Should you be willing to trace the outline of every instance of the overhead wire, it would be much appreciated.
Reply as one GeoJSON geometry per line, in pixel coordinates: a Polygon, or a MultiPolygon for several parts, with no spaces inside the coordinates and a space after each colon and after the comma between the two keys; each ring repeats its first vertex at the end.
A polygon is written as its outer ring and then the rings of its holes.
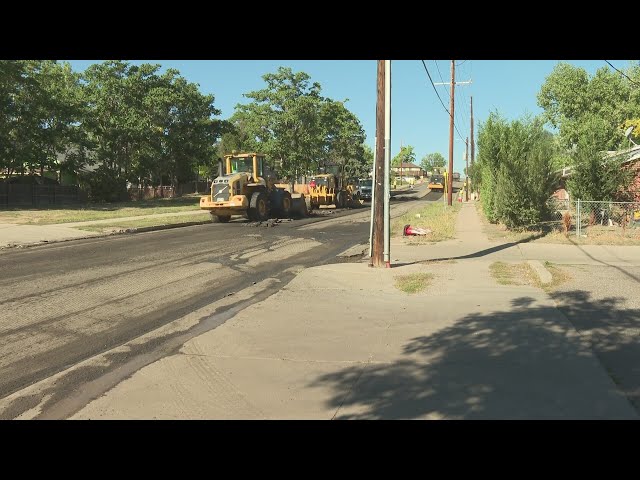
{"type": "Polygon", "coordinates": [[[626,78],[633,84],[637,86],[640,86],[640,84],[637,83],[625,74],[625,73],[618,69],[614,66],[607,60],[603,60],[616,71],[626,78]]]}
{"type": "MultiPolygon", "coordinates": [[[[438,98],[444,109],[449,115],[451,118],[451,112],[447,108],[441,98],[438,92],[424,60],[421,60],[421,61],[426,72],[430,82],[438,98]]],[[[454,119],[454,127],[459,136],[462,141],[466,141],[465,140],[460,133],[456,124],[455,123],[455,117],[454,119]]]]}

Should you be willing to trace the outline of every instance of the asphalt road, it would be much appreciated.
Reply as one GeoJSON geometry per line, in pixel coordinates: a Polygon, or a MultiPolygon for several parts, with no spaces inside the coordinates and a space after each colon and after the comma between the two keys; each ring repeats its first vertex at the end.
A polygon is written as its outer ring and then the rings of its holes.
{"type": "MultiPolygon", "coordinates": [[[[286,221],[269,228],[240,220],[225,224],[210,224],[160,231],[80,240],[16,250],[6,250],[0,253],[0,387],[0,400],[98,354],[109,351],[222,299],[230,300],[214,312],[222,319],[225,311],[235,311],[265,298],[284,286],[302,268],[326,263],[363,260],[361,253],[349,258],[336,256],[355,245],[368,243],[370,209],[364,208],[333,213],[323,212],[314,218],[286,221]],[[236,294],[262,282],[268,286],[248,299],[236,294]]],[[[61,381],[52,395],[51,408],[70,413],[70,408],[60,410],[59,404],[89,381],[121,370],[125,376],[132,372],[122,367],[139,355],[153,360],[152,351],[164,355],[179,347],[174,338],[157,337],[138,345],[136,349],[115,355],[110,364],[61,381]]],[[[425,189],[421,187],[392,201],[392,216],[399,215],[423,202],[441,200],[442,194],[430,193],[421,201],[414,197],[425,189]]],[[[17,398],[8,409],[0,410],[0,418],[14,418],[31,407],[33,399],[17,398]]],[[[203,318],[199,328],[193,328],[192,337],[217,324],[203,318]]],[[[190,334],[182,332],[179,343],[186,341],[190,334]]]]}

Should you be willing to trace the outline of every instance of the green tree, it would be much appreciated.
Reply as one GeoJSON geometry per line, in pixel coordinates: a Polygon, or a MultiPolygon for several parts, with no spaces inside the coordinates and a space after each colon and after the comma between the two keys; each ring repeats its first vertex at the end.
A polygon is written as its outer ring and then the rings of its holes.
{"type": "Polygon", "coordinates": [[[547,211],[546,202],[556,186],[557,177],[554,173],[551,160],[553,151],[553,138],[543,129],[543,120],[527,118],[509,123],[497,113],[491,113],[487,121],[480,125],[478,139],[478,152],[476,168],[480,168],[480,175],[474,175],[476,182],[480,182],[480,191],[483,208],[491,222],[503,222],[509,228],[525,227],[536,224],[545,218],[547,211]]]}
{"type": "MultiPolygon", "coordinates": [[[[373,169],[375,155],[373,149],[367,144],[363,144],[364,164],[367,170],[366,174],[370,173],[373,169]]],[[[362,175],[365,176],[367,175],[362,175]]]]}
{"type": "Polygon", "coordinates": [[[401,147],[401,151],[397,155],[393,157],[392,162],[392,167],[397,167],[401,165],[401,163],[415,163],[416,157],[413,146],[408,145],[401,147]]]}
{"type": "Polygon", "coordinates": [[[0,168],[6,168],[9,174],[39,171],[42,176],[45,169],[57,170],[59,166],[58,157],[66,152],[78,131],[78,122],[81,116],[82,106],[80,95],[79,76],[72,71],[69,64],[52,61],[30,60],[26,61],[0,61],[0,168]]]}
{"type": "Polygon", "coordinates": [[[320,122],[322,129],[323,152],[320,162],[324,166],[332,165],[338,168],[338,173],[345,179],[362,176],[368,169],[366,162],[365,152],[363,146],[365,138],[364,130],[357,117],[347,109],[344,102],[331,100],[325,98],[321,104],[320,113],[320,122]]]}
{"type": "Polygon", "coordinates": [[[578,140],[577,147],[572,156],[572,165],[571,174],[567,181],[567,187],[573,198],[584,200],[601,201],[627,200],[624,196],[624,191],[632,179],[630,172],[622,167],[622,162],[627,159],[624,155],[607,158],[599,148],[602,143],[602,138],[597,134],[603,131],[601,127],[604,121],[596,117],[589,119],[587,131],[592,133],[582,135],[578,140]]]}
{"type": "Polygon", "coordinates": [[[434,169],[441,169],[445,167],[446,161],[445,157],[438,152],[425,155],[421,161],[421,167],[426,171],[434,171],[434,169]]]}
{"type": "Polygon", "coordinates": [[[10,176],[15,172],[23,172],[24,160],[23,150],[25,145],[21,137],[25,136],[29,129],[24,120],[24,115],[28,112],[27,103],[28,95],[23,94],[32,81],[28,78],[27,69],[27,62],[19,61],[0,60],[0,168],[7,171],[10,176]]]}
{"type": "Polygon", "coordinates": [[[70,150],[78,145],[81,141],[80,121],[84,112],[84,107],[80,82],[80,75],[72,71],[71,66],[67,63],[60,63],[53,61],[45,61],[33,66],[36,79],[39,85],[37,101],[33,111],[38,128],[34,130],[33,143],[39,155],[32,166],[39,167],[40,175],[44,175],[44,169],[57,170],[62,172],[76,173],[81,166],[70,150]]]}
{"type": "MultiPolygon", "coordinates": [[[[624,138],[623,127],[625,120],[640,116],[640,91],[618,73],[606,67],[598,69],[592,77],[582,68],[563,63],[559,63],[545,81],[537,97],[539,106],[544,110],[544,119],[553,127],[559,130],[561,145],[567,149],[573,148],[582,136],[592,134],[587,129],[593,124],[589,119],[596,118],[603,120],[597,124],[601,130],[596,148],[603,150],[613,150],[619,147],[624,138]]],[[[627,69],[626,74],[636,81],[640,81],[640,72],[637,66],[627,69]]]]}
{"type": "MultiPolygon", "coordinates": [[[[153,124],[156,110],[145,108],[145,95],[152,86],[157,86],[157,72],[160,67],[151,65],[133,66],[123,61],[108,61],[90,66],[84,72],[86,102],[89,106],[83,122],[84,128],[96,161],[101,167],[101,177],[111,176],[119,192],[113,192],[116,198],[124,191],[128,179],[144,177],[152,167],[153,158],[161,155],[161,147],[159,137],[162,133],[162,127],[153,124]]],[[[158,166],[156,172],[162,167],[158,166]]]]}
{"type": "Polygon", "coordinates": [[[186,81],[177,70],[171,69],[160,75],[160,65],[144,64],[137,66],[121,61],[109,61],[92,65],[85,71],[85,97],[89,107],[83,123],[89,144],[96,160],[101,166],[101,177],[110,176],[120,192],[124,190],[126,181],[145,184],[176,183],[193,179],[199,166],[212,164],[215,154],[215,144],[223,129],[223,123],[213,117],[221,113],[213,106],[214,96],[200,93],[197,85],[186,81]]]}
{"type": "Polygon", "coordinates": [[[223,149],[228,153],[230,149],[245,150],[258,150],[267,155],[271,165],[283,176],[291,179],[317,172],[320,167],[331,167],[337,169],[339,174],[351,176],[360,174],[366,170],[366,159],[362,144],[365,138],[364,131],[357,117],[345,107],[346,101],[337,101],[321,96],[321,85],[312,81],[309,75],[303,72],[293,72],[291,68],[281,67],[276,72],[263,75],[266,85],[264,89],[247,93],[245,97],[251,99],[251,103],[238,105],[230,121],[234,129],[223,136],[218,152],[223,149]]]}
{"type": "Polygon", "coordinates": [[[217,156],[221,158],[228,154],[230,154],[234,151],[241,152],[259,151],[261,148],[260,144],[252,137],[244,120],[239,116],[233,116],[230,120],[223,122],[222,127],[220,140],[216,145],[217,156]]]}
{"type": "Polygon", "coordinates": [[[194,174],[201,165],[211,165],[215,155],[215,144],[223,128],[223,123],[213,118],[220,113],[213,105],[214,96],[201,94],[196,84],[187,82],[176,70],[169,70],[160,79],[162,86],[151,91],[148,96],[148,108],[156,111],[158,115],[154,120],[154,131],[158,132],[163,172],[169,179],[172,185],[194,179],[194,174]],[[157,97],[153,93],[160,93],[157,97]]]}
{"type": "Polygon", "coordinates": [[[310,83],[310,76],[303,72],[294,73],[290,67],[280,67],[276,73],[265,74],[262,78],[267,83],[266,88],[243,94],[252,101],[247,104],[238,104],[232,120],[235,126],[241,124],[250,142],[258,142],[261,151],[267,155],[272,164],[282,175],[293,178],[316,171],[319,159],[323,156],[323,130],[320,119],[320,111],[322,100],[320,83],[310,83]]]}

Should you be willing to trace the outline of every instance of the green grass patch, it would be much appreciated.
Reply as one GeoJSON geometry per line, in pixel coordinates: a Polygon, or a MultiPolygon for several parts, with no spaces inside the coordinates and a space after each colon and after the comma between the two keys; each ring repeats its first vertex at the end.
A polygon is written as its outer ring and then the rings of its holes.
{"type": "Polygon", "coordinates": [[[395,286],[400,290],[408,294],[412,294],[420,292],[426,289],[430,284],[434,274],[426,273],[414,273],[411,274],[394,277],[396,281],[395,286]]]}
{"type": "Polygon", "coordinates": [[[461,204],[456,202],[450,207],[438,202],[434,202],[410,211],[400,217],[393,220],[392,225],[392,235],[396,237],[403,235],[403,229],[405,225],[409,224],[415,227],[432,229],[432,233],[425,236],[421,236],[411,237],[411,243],[425,243],[436,242],[455,238],[455,225],[458,214],[461,208],[461,204]]]}
{"type": "Polygon", "coordinates": [[[499,284],[504,285],[533,286],[539,286],[539,280],[533,268],[528,263],[507,263],[498,261],[491,264],[489,268],[492,276],[499,284]]]}
{"type": "Polygon", "coordinates": [[[572,279],[571,275],[566,271],[558,266],[550,262],[544,261],[544,267],[552,274],[552,281],[549,283],[541,286],[545,291],[549,292],[553,291],[563,284],[567,282],[572,279]]]}
{"type": "Polygon", "coordinates": [[[71,206],[16,210],[12,210],[0,212],[0,223],[29,224],[38,225],[67,223],[156,214],[190,211],[199,209],[199,200],[201,195],[190,195],[177,198],[158,199],[117,203],[90,204],[71,206]]]}
{"type": "Polygon", "coordinates": [[[493,224],[489,222],[485,215],[480,202],[476,202],[475,206],[481,220],[483,231],[490,241],[494,241],[519,242],[531,240],[544,234],[541,230],[527,230],[517,231],[509,230],[504,224],[493,224]]]}
{"type": "Polygon", "coordinates": [[[531,286],[541,288],[547,292],[551,292],[572,278],[567,272],[551,262],[545,261],[543,264],[552,276],[552,281],[547,284],[542,284],[538,276],[532,267],[527,263],[516,263],[494,262],[489,267],[491,274],[499,284],[504,285],[531,286]]]}
{"type": "Polygon", "coordinates": [[[202,214],[180,215],[169,217],[146,218],[138,220],[118,222],[116,218],[112,223],[77,227],[80,230],[95,232],[110,232],[122,230],[142,228],[156,226],[181,224],[182,223],[207,222],[211,220],[208,212],[203,210],[202,214]]]}

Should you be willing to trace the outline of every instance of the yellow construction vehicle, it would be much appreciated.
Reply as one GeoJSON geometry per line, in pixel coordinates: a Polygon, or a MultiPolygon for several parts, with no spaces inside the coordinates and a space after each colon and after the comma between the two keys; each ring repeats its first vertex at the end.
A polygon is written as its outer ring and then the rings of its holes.
{"type": "Polygon", "coordinates": [[[445,181],[445,176],[441,174],[435,174],[431,176],[428,187],[431,191],[445,191],[446,182],[445,181]]]}
{"type": "Polygon", "coordinates": [[[269,170],[265,162],[265,155],[255,153],[235,153],[225,156],[224,172],[212,181],[210,194],[200,198],[200,208],[210,211],[214,222],[226,223],[230,220],[232,215],[242,215],[253,221],[263,221],[274,215],[288,218],[292,214],[306,216],[306,208],[304,194],[292,193],[276,183],[275,174],[269,170]]]}
{"type": "Polygon", "coordinates": [[[323,205],[333,205],[337,208],[354,207],[364,204],[360,192],[356,183],[352,181],[343,182],[346,184],[342,186],[338,176],[332,173],[314,175],[310,180],[308,186],[308,198],[307,207],[309,210],[316,209],[323,205]]]}

